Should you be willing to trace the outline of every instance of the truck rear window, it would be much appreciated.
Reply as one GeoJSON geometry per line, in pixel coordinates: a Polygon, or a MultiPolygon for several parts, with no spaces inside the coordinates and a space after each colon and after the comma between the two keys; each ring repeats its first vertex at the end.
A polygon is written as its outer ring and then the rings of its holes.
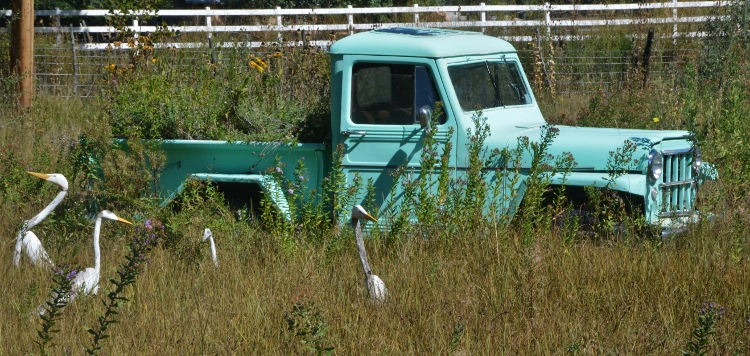
{"type": "Polygon", "coordinates": [[[500,107],[531,104],[531,98],[522,78],[516,62],[503,60],[501,61],[487,61],[450,66],[448,70],[452,84],[460,105],[464,111],[472,111],[500,107]]]}

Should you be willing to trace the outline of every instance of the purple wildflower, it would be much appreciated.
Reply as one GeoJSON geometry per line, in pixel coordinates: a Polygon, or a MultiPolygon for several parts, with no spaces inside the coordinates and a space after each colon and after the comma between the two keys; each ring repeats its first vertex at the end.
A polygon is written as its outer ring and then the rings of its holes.
{"type": "Polygon", "coordinates": [[[288,189],[287,193],[291,195],[294,194],[294,190],[292,189],[288,189]]]}
{"type": "Polygon", "coordinates": [[[277,167],[279,166],[275,167],[275,171],[278,173],[284,174],[283,173],[283,169],[282,171],[281,167],[277,167]]]}
{"type": "Polygon", "coordinates": [[[77,274],[77,271],[75,270],[73,270],[65,276],[69,280],[71,280],[75,278],[77,274]]]}

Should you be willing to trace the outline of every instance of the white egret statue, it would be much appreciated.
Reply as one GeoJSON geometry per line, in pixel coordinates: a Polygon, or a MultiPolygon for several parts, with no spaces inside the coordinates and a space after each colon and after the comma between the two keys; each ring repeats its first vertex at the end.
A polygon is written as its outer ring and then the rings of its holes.
{"type": "Polygon", "coordinates": [[[365,249],[361,226],[359,220],[363,219],[375,222],[378,221],[368,213],[365,210],[361,205],[356,205],[352,210],[351,223],[355,232],[356,243],[365,276],[365,283],[370,295],[371,299],[379,303],[385,301],[388,295],[386,287],[383,281],[376,275],[372,273],[368,260],[366,251],[365,249]]]}
{"type": "Polygon", "coordinates": [[[71,301],[77,294],[81,293],[84,295],[93,294],[97,294],[99,286],[98,284],[100,276],[101,258],[99,243],[99,240],[102,218],[117,221],[133,225],[130,221],[124,219],[107,210],[103,210],[96,216],[95,223],[93,240],[94,256],[94,268],[90,267],[78,273],[77,274],[73,282],[73,288],[71,296],[71,301]]]}
{"type": "MultiPolygon", "coordinates": [[[[94,257],[94,267],[90,267],[77,273],[72,283],[72,288],[68,302],[72,302],[79,293],[81,295],[98,294],[101,264],[101,257],[99,241],[102,219],[118,221],[133,225],[130,221],[124,219],[107,210],[102,210],[96,217],[95,221],[93,241],[94,257]]],[[[44,304],[39,306],[37,310],[40,315],[45,313],[44,304]]]]}
{"type": "Polygon", "coordinates": [[[39,213],[31,219],[24,221],[23,226],[18,233],[14,252],[13,261],[15,266],[19,267],[21,253],[24,251],[34,265],[42,264],[49,268],[53,268],[54,265],[42,245],[38,237],[30,230],[37,225],[49,215],[64,198],[68,190],[68,183],[66,178],[61,174],[45,174],[34,172],[27,172],[30,174],[59,186],[61,190],[49,205],[48,205],[39,213]]]}
{"type": "Polygon", "coordinates": [[[212,232],[209,228],[205,228],[204,231],[202,242],[209,240],[211,250],[212,258],[216,268],[218,268],[219,267],[217,259],[216,249],[213,237],[212,232]]]}

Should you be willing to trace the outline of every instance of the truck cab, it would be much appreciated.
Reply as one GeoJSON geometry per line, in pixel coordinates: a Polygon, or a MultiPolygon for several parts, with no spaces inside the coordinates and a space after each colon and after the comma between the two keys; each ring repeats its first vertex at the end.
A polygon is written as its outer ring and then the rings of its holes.
{"type": "MultiPolygon", "coordinates": [[[[343,168],[350,180],[356,175],[374,181],[377,202],[384,204],[394,183],[389,172],[405,164],[410,168],[419,168],[425,129],[436,130],[436,138],[445,142],[450,140],[454,148],[450,157],[450,167],[456,177],[468,169],[468,129],[474,129],[473,116],[479,113],[486,119],[490,135],[485,142],[487,150],[513,148],[521,136],[537,141],[547,124],[539,108],[514,46],[504,40],[474,32],[427,28],[382,28],[349,36],[334,43],[331,48],[332,145],[345,145],[343,168]]],[[[565,185],[577,200],[584,199],[583,186],[608,187],[624,195],[642,211],[647,222],[669,228],[695,220],[695,195],[700,182],[705,178],[708,167],[701,160],[700,151],[689,132],[676,130],[665,131],[557,126],[558,134],[548,153],[554,155],[571,153],[577,164],[566,176],[555,175],[551,184],[565,185]],[[636,145],[631,164],[612,181],[607,161],[612,153],[628,141],[636,145]]],[[[484,167],[488,170],[515,169],[522,175],[528,174],[530,157],[526,157],[519,167],[484,167]]],[[[513,213],[521,202],[520,198],[508,202],[507,211],[513,213]]],[[[522,178],[517,187],[523,197],[524,183],[522,178]]]]}

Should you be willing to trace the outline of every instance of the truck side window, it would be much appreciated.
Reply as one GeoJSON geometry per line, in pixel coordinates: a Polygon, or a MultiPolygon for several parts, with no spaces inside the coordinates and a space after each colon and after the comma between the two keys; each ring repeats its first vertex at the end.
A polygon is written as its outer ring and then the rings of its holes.
{"type": "Polygon", "coordinates": [[[434,110],[438,96],[428,69],[420,66],[371,63],[357,63],[353,68],[352,82],[351,119],[354,123],[363,124],[404,125],[418,124],[415,107],[421,107],[428,104],[434,110]]]}

